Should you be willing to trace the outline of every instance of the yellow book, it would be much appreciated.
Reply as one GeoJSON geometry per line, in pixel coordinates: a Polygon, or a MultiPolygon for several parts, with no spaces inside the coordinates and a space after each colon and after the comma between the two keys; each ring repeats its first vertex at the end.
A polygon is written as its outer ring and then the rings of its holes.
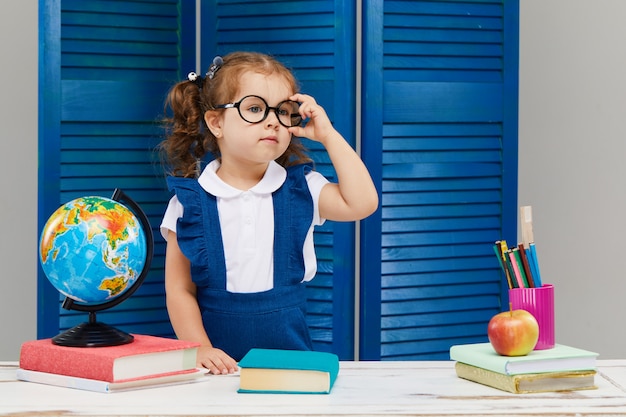
{"type": "Polygon", "coordinates": [[[455,367],[456,373],[458,377],[515,394],[545,392],[568,391],[576,390],[597,389],[594,379],[596,372],[595,370],[552,372],[529,374],[508,375],[477,367],[460,362],[456,362],[455,367]]]}

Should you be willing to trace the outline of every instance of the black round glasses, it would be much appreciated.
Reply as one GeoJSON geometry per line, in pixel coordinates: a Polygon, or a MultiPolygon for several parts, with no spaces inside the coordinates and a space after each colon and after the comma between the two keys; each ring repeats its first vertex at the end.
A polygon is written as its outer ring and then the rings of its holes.
{"type": "Polygon", "coordinates": [[[223,104],[215,106],[215,108],[237,108],[240,117],[245,121],[252,124],[260,123],[266,119],[270,110],[274,111],[280,124],[286,127],[291,127],[298,126],[302,123],[302,118],[298,111],[299,107],[299,103],[289,100],[282,101],[276,107],[272,107],[261,97],[253,95],[249,95],[234,103],[223,104]]]}

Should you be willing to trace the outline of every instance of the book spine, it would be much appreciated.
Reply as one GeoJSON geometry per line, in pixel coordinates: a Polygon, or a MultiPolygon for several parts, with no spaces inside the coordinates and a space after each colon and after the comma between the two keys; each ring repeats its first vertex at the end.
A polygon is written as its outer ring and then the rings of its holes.
{"type": "Polygon", "coordinates": [[[467,365],[459,362],[455,363],[455,369],[458,377],[482,384],[494,388],[513,393],[520,393],[518,385],[515,378],[502,374],[467,365]]]}
{"type": "Polygon", "coordinates": [[[71,354],[63,350],[63,347],[38,343],[25,343],[20,352],[20,367],[24,369],[95,380],[111,382],[114,382],[113,369],[113,358],[92,355],[89,348],[81,348],[81,350],[72,350],[71,354]]]}
{"type": "Polygon", "coordinates": [[[161,386],[176,385],[201,381],[206,372],[203,370],[198,369],[162,376],[116,383],[112,383],[104,381],[93,380],[77,377],[42,372],[22,369],[21,368],[16,371],[17,379],[23,381],[77,389],[98,392],[107,393],[161,386]]]}
{"type": "Polygon", "coordinates": [[[56,374],[34,371],[23,369],[18,369],[16,375],[18,380],[56,386],[98,392],[106,393],[110,392],[109,383],[104,381],[94,380],[56,374]]]}
{"type": "Polygon", "coordinates": [[[483,356],[476,356],[475,352],[469,351],[462,345],[455,345],[450,348],[450,359],[456,361],[490,370],[496,372],[507,375],[507,362],[503,360],[503,356],[495,355],[487,357],[483,356]]]}

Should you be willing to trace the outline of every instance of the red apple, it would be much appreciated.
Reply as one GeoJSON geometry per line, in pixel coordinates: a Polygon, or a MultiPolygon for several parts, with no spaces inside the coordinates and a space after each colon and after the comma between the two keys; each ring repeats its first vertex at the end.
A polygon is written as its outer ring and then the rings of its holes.
{"type": "Polygon", "coordinates": [[[532,314],[525,310],[520,309],[516,310],[511,310],[497,314],[490,319],[488,326],[488,338],[495,351],[499,354],[505,356],[522,356],[527,354],[533,350],[538,340],[539,330],[538,322],[532,314]]]}

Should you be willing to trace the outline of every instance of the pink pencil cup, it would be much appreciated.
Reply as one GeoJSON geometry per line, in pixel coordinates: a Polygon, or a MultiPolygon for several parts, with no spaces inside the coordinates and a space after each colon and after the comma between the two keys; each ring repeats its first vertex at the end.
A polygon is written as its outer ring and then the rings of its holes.
{"type": "Polygon", "coordinates": [[[509,299],[512,305],[512,309],[521,309],[530,312],[536,319],[539,325],[539,335],[537,344],[533,350],[541,350],[553,348],[555,346],[554,303],[554,287],[550,284],[545,284],[538,288],[514,288],[509,290],[509,299]]]}

